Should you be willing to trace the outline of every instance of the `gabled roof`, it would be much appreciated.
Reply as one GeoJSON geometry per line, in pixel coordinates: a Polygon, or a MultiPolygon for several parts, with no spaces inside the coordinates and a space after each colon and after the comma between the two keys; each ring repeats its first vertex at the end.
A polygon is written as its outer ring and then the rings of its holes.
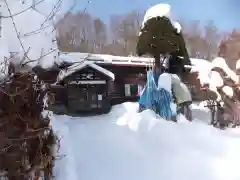
{"type": "Polygon", "coordinates": [[[132,66],[130,65],[143,66],[147,66],[150,64],[152,64],[154,59],[152,58],[141,57],[131,56],[117,56],[106,54],[97,54],[83,53],[75,52],[67,53],[61,52],[60,54],[59,52],[58,62],[57,62],[59,65],[65,63],[70,63],[68,64],[80,62],[85,60],[93,62],[99,64],[113,64],[120,65],[122,64],[132,66]]]}
{"type": "Polygon", "coordinates": [[[102,66],[97,65],[93,62],[92,62],[85,60],[81,61],[83,62],[76,63],[70,66],[66,69],[60,71],[58,77],[57,76],[57,80],[56,84],[57,83],[61,81],[67,77],[80,70],[88,66],[102,73],[103,74],[104,74],[109,77],[113,80],[115,80],[115,75],[110,71],[106,69],[101,67],[102,66]]]}

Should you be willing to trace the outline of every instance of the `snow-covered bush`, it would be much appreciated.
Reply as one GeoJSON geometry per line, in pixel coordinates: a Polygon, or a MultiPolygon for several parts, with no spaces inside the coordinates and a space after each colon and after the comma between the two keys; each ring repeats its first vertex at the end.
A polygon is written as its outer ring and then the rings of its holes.
{"type": "Polygon", "coordinates": [[[37,78],[38,77],[33,73],[28,72],[20,73],[14,73],[14,69],[12,69],[12,73],[6,81],[0,84],[0,100],[1,98],[0,108],[0,178],[6,177],[10,180],[28,180],[32,175],[37,176],[45,175],[45,179],[52,179],[52,170],[54,159],[54,151],[57,139],[52,130],[50,124],[50,120],[47,116],[43,117],[42,112],[48,103],[48,86],[37,78]]]}
{"type": "Polygon", "coordinates": [[[224,58],[220,57],[216,57],[212,62],[212,66],[209,78],[209,90],[216,95],[216,99],[218,106],[217,115],[214,121],[216,121],[212,124],[221,128],[229,127],[230,126],[235,127],[240,125],[240,97],[239,78],[234,71],[231,70],[228,66],[224,58]]]}
{"type": "Polygon", "coordinates": [[[48,85],[40,81],[38,76],[31,72],[33,67],[40,66],[43,68],[51,68],[56,61],[58,51],[55,39],[55,29],[54,24],[56,20],[56,16],[68,9],[68,5],[71,5],[70,11],[72,10],[76,2],[60,0],[3,0],[0,3],[1,22],[0,41],[0,94],[1,101],[0,106],[0,177],[6,177],[10,180],[26,180],[36,172],[35,176],[40,176],[41,172],[45,177],[44,179],[51,179],[53,161],[54,157],[53,147],[55,147],[56,142],[56,138],[50,126],[50,120],[48,116],[43,117],[42,112],[48,104],[48,85]]]}

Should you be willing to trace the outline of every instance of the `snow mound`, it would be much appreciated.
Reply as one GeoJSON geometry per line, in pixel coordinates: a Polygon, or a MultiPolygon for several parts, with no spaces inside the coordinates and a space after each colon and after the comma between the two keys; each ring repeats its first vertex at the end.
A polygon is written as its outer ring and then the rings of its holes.
{"type": "MultiPolygon", "coordinates": [[[[178,117],[180,122],[176,123],[164,120],[156,116],[152,111],[148,110],[141,113],[137,113],[138,106],[137,103],[124,103],[116,106],[114,106],[110,114],[92,117],[84,117],[54,116],[52,120],[53,129],[58,133],[61,139],[60,155],[67,155],[58,161],[54,169],[57,180],[67,180],[65,179],[77,180],[81,179],[88,180],[160,180],[227,180],[240,180],[240,173],[238,165],[240,161],[240,132],[238,129],[225,131],[221,131],[206,124],[206,119],[199,119],[189,123],[183,116],[178,117]]],[[[193,115],[204,118],[208,118],[206,110],[203,105],[193,104],[193,115]]]]}
{"type": "Polygon", "coordinates": [[[206,83],[207,85],[210,81],[210,77],[211,69],[214,67],[213,64],[209,61],[203,59],[191,58],[192,67],[191,68],[191,72],[199,72],[199,77],[198,77],[200,81],[201,84],[205,84],[206,83]]]}

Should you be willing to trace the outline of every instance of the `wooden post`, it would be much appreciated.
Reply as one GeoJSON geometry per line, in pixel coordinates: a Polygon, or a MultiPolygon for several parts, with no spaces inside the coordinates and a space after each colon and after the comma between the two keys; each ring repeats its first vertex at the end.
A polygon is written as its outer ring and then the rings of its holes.
{"type": "Polygon", "coordinates": [[[154,57],[155,61],[153,70],[155,82],[156,84],[158,82],[158,78],[159,76],[162,72],[162,65],[160,59],[160,53],[155,53],[154,57]]]}

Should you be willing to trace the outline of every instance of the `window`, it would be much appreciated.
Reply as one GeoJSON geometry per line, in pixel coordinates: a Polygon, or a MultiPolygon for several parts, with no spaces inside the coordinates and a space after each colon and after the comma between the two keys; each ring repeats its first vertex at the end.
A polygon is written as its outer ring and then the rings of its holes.
{"type": "Polygon", "coordinates": [[[130,87],[130,91],[132,96],[137,96],[138,94],[138,85],[136,84],[131,84],[130,87]]]}
{"type": "Polygon", "coordinates": [[[139,85],[137,84],[125,84],[124,87],[125,92],[125,96],[137,96],[139,93],[139,85]]]}
{"type": "Polygon", "coordinates": [[[102,101],[102,94],[98,94],[98,101],[102,101]]]}
{"type": "Polygon", "coordinates": [[[125,92],[125,96],[131,96],[131,92],[130,88],[131,88],[130,84],[125,84],[124,86],[125,92]]]}

